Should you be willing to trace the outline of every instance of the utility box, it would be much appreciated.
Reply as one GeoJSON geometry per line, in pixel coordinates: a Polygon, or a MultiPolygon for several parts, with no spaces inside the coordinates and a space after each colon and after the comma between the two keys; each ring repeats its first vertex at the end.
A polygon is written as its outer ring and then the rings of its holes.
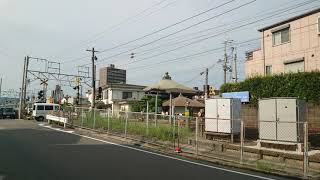
{"type": "Polygon", "coordinates": [[[296,98],[271,98],[267,99],[263,99],[259,100],[259,136],[260,140],[266,140],[286,142],[291,142],[298,143],[302,141],[304,136],[303,135],[303,123],[305,120],[306,104],[304,100],[300,100],[296,98]]]}
{"type": "Polygon", "coordinates": [[[230,98],[218,98],[216,99],[207,99],[205,102],[205,131],[210,132],[224,133],[231,134],[238,134],[240,133],[241,123],[241,103],[240,99],[230,98]]]}

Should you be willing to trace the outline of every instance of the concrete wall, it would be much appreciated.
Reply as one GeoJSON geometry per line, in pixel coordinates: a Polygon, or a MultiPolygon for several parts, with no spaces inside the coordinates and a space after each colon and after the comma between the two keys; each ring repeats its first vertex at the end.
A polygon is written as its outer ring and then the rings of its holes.
{"type": "Polygon", "coordinates": [[[261,40],[261,50],[254,51],[252,60],[247,59],[245,63],[245,73],[246,77],[250,77],[256,75],[264,75],[264,66],[272,65],[272,70],[273,74],[282,73],[284,72],[284,62],[290,60],[301,58],[305,58],[304,59],[305,64],[304,71],[311,71],[320,70],[320,36],[317,28],[318,24],[317,20],[320,16],[320,12],[312,15],[302,18],[280,26],[278,27],[284,26],[288,24],[290,25],[290,38],[289,42],[283,44],[277,45],[273,45],[272,36],[272,30],[276,29],[277,27],[267,30],[261,33],[261,35],[264,40],[261,40]]]}

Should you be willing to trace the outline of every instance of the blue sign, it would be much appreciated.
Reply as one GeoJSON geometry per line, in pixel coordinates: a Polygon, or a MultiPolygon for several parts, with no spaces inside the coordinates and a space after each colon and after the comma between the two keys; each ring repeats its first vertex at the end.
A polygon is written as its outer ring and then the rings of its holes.
{"type": "Polygon", "coordinates": [[[249,102],[249,91],[244,91],[240,92],[236,92],[222,93],[222,97],[225,98],[237,98],[241,100],[241,102],[249,102]]]}

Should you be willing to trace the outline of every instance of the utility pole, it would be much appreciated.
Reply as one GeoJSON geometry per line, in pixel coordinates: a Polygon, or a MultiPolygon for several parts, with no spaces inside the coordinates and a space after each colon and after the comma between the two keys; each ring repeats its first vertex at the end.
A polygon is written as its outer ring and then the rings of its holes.
{"type": "Polygon", "coordinates": [[[2,76],[0,79],[0,101],[1,99],[2,87],[2,76]]]}
{"type": "Polygon", "coordinates": [[[205,99],[209,98],[208,97],[208,93],[209,95],[208,90],[208,74],[209,70],[210,69],[206,68],[205,77],[205,83],[206,87],[205,92],[205,99]]]}
{"type": "Polygon", "coordinates": [[[224,84],[227,83],[227,71],[229,70],[229,66],[227,65],[228,61],[227,47],[229,43],[230,43],[234,40],[225,40],[224,43],[224,63],[223,67],[224,75],[224,84]]]}
{"type": "Polygon", "coordinates": [[[227,52],[227,45],[228,41],[226,40],[224,43],[224,63],[223,67],[224,75],[224,84],[226,84],[227,80],[226,81],[227,76],[226,78],[227,74],[227,59],[228,61],[227,52]]]}
{"type": "Polygon", "coordinates": [[[97,51],[93,48],[90,50],[85,50],[92,53],[92,59],[91,57],[92,65],[92,97],[91,108],[95,108],[95,87],[96,73],[95,60],[96,62],[97,58],[95,55],[96,52],[100,52],[98,51],[97,51]]]}
{"type": "Polygon", "coordinates": [[[25,75],[24,86],[23,101],[23,106],[25,106],[26,102],[27,87],[28,81],[28,71],[29,67],[28,69],[29,65],[29,56],[26,56],[26,60],[25,75]]]}
{"type": "Polygon", "coordinates": [[[26,56],[24,59],[23,75],[22,80],[22,84],[20,94],[19,110],[19,114],[18,118],[20,119],[22,118],[23,104],[24,89],[25,85],[25,81],[26,67],[26,56]]]}
{"type": "Polygon", "coordinates": [[[234,62],[234,73],[235,77],[234,78],[235,82],[238,82],[238,78],[237,65],[237,51],[235,46],[234,62]]]}
{"type": "Polygon", "coordinates": [[[208,97],[208,76],[209,68],[205,68],[207,69],[205,71],[200,73],[200,75],[203,75],[205,72],[205,81],[204,94],[206,100],[208,97]]]}

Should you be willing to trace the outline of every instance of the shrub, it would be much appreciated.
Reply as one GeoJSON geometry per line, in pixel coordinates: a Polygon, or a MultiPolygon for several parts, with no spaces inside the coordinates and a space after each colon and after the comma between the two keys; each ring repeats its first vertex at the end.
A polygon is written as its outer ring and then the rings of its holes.
{"type": "Polygon", "coordinates": [[[247,79],[245,81],[238,83],[228,83],[221,86],[221,93],[228,92],[245,91],[249,91],[251,97],[250,102],[257,104],[258,99],[262,98],[277,97],[296,97],[307,100],[308,102],[319,103],[320,101],[320,72],[303,72],[299,73],[280,74],[266,77],[258,76],[247,79]]]}

